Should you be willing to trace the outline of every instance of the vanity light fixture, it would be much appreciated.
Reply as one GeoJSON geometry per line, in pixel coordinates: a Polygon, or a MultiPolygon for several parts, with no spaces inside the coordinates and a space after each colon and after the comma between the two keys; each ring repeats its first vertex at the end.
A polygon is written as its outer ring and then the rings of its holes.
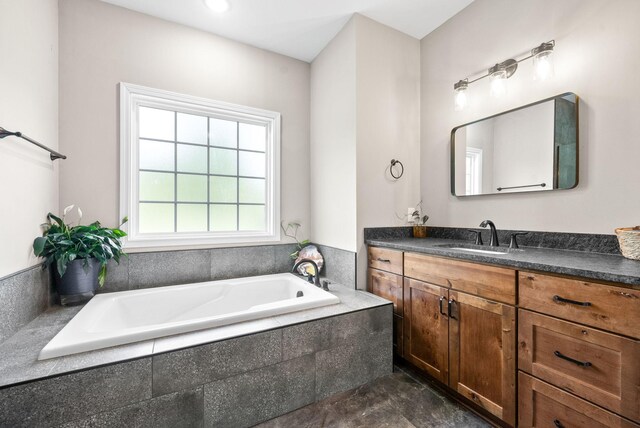
{"type": "Polygon", "coordinates": [[[553,60],[553,51],[555,43],[556,42],[552,41],[547,43],[543,43],[531,51],[533,57],[534,75],[534,80],[545,80],[552,77],[554,73],[553,60]]]}
{"type": "Polygon", "coordinates": [[[490,90],[490,95],[497,98],[505,95],[507,91],[507,79],[511,77],[516,71],[519,63],[529,59],[533,59],[534,71],[534,80],[545,80],[553,76],[553,65],[552,56],[556,41],[552,40],[544,43],[532,49],[529,55],[518,60],[514,59],[508,59],[489,68],[487,73],[471,80],[468,78],[461,80],[454,84],[454,107],[456,111],[463,110],[467,104],[467,93],[469,85],[486,77],[490,77],[491,81],[490,90]]]}
{"type": "Polygon", "coordinates": [[[466,107],[467,103],[467,97],[466,93],[468,88],[468,81],[464,80],[461,80],[454,84],[455,97],[454,100],[454,106],[456,111],[461,111],[466,107]]]}
{"type": "Polygon", "coordinates": [[[216,13],[223,13],[229,10],[230,9],[230,5],[228,0],[204,0],[205,5],[211,10],[216,13]]]}

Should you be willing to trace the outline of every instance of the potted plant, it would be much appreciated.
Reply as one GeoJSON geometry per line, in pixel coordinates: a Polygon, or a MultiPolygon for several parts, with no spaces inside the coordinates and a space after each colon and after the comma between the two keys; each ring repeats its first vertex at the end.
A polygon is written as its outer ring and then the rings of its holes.
{"type": "Polygon", "coordinates": [[[66,215],[75,207],[72,205],[64,209],[62,218],[58,217],[51,213],[47,214],[47,223],[43,224],[43,236],[36,238],[33,244],[33,249],[36,256],[44,258],[43,268],[52,267],[55,286],[62,305],[80,304],[92,298],[98,285],[103,286],[106,276],[106,268],[108,260],[113,259],[118,263],[123,254],[121,238],[127,235],[119,227],[127,221],[126,217],[118,228],[110,228],[103,227],[97,221],[88,225],[80,225],[82,214],[81,210],[77,207],[78,219],[78,224],[74,226],[65,222],[66,215]]]}
{"type": "Polygon", "coordinates": [[[428,229],[426,224],[430,216],[422,213],[422,200],[416,206],[414,210],[411,215],[411,221],[413,224],[413,237],[418,238],[426,238],[428,229]]]}

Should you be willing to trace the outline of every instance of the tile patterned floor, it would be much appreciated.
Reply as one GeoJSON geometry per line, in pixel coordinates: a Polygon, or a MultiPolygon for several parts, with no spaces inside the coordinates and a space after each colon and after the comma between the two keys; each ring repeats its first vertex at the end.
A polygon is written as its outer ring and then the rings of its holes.
{"type": "Polygon", "coordinates": [[[492,427],[489,424],[459,404],[439,392],[420,379],[415,378],[408,372],[396,367],[393,373],[361,387],[335,395],[317,403],[302,408],[259,425],[262,428],[286,428],[290,427],[303,428],[329,427],[352,428],[360,427],[373,428],[443,428],[492,427]]]}

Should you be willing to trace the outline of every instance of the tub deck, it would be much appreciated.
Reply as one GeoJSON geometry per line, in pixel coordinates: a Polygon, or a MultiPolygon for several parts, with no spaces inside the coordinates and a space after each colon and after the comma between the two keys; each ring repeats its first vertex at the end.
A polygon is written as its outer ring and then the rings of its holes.
{"type": "Polygon", "coordinates": [[[68,323],[84,306],[66,307],[56,306],[43,313],[0,345],[0,388],[60,375],[67,373],[159,354],[208,343],[215,342],[310,321],[390,304],[390,302],[372,294],[332,283],[330,293],[340,298],[340,303],[332,305],[253,320],[230,325],[168,336],[45,360],[38,360],[38,356],[42,348],[65,327],[68,323]]]}

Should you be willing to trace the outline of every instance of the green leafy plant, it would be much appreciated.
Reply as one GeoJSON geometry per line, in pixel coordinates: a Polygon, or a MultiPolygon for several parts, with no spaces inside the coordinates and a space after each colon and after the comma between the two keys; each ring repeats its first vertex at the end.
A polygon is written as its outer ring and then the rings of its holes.
{"type": "Polygon", "coordinates": [[[81,210],[76,208],[79,215],[78,224],[74,226],[65,223],[65,217],[74,206],[66,207],[61,218],[51,213],[46,214],[48,222],[42,225],[44,231],[42,236],[35,239],[33,245],[33,250],[36,256],[44,258],[43,268],[49,267],[54,263],[61,278],[66,271],[68,264],[74,260],[80,259],[85,260],[83,265],[86,270],[88,266],[88,259],[95,258],[101,265],[98,279],[101,287],[104,283],[106,276],[106,267],[108,260],[113,259],[118,263],[123,254],[121,238],[127,234],[119,228],[129,220],[126,216],[118,228],[110,228],[104,227],[97,221],[88,225],[79,225],[82,214],[81,210]]]}
{"type": "Polygon", "coordinates": [[[291,222],[284,226],[284,222],[281,222],[281,228],[286,236],[295,240],[297,247],[297,251],[290,254],[290,258],[294,260],[298,257],[300,251],[306,246],[310,245],[310,241],[305,239],[306,240],[299,241],[298,236],[298,231],[301,226],[298,222],[291,222]]]}

